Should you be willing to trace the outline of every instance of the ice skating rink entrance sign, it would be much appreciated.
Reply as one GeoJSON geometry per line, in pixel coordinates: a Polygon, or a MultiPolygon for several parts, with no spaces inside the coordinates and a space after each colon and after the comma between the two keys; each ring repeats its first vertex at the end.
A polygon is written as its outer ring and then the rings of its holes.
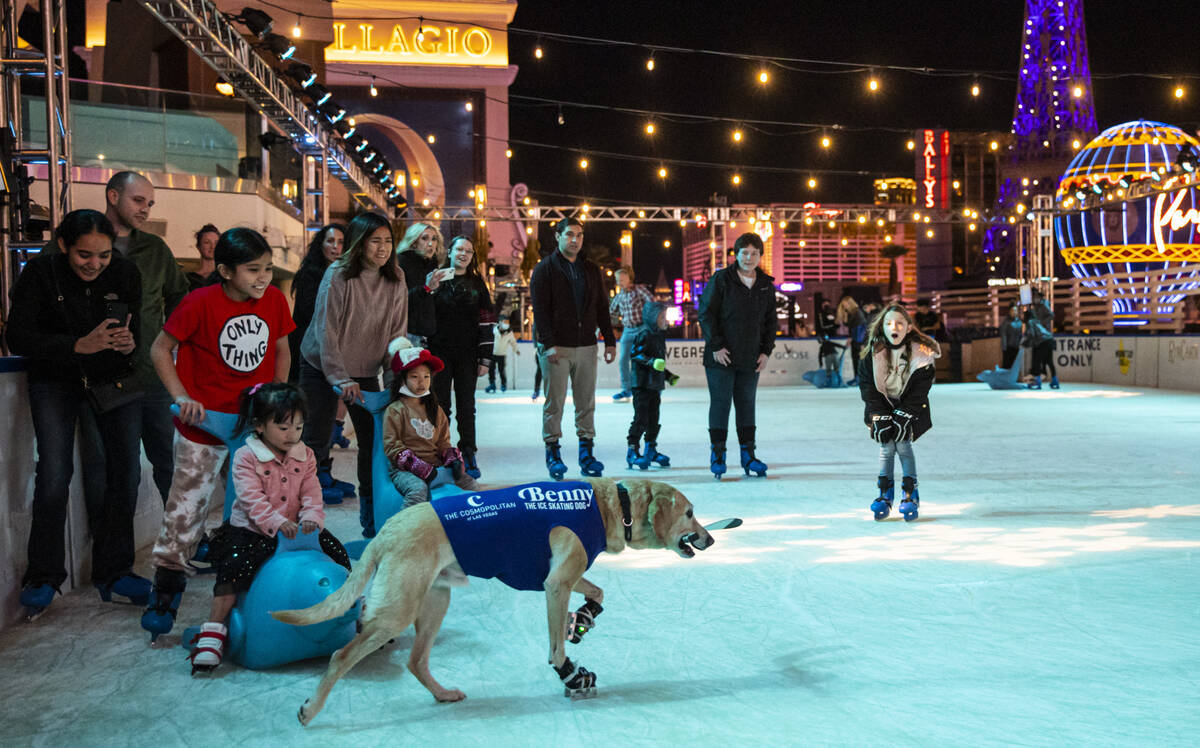
{"type": "Polygon", "coordinates": [[[1060,380],[1067,382],[1085,382],[1182,390],[1200,391],[1200,336],[1058,336],[1054,358],[1060,380]]]}

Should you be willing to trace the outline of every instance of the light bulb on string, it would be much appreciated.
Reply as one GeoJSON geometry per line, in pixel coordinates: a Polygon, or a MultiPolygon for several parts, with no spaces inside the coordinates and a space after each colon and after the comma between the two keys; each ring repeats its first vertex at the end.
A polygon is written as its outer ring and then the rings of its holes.
{"type": "Polygon", "coordinates": [[[906,146],[907,150],[911,151],[915,150],[915,141],[911,139],[907,141],[906,146]]]}
{"type": "Polygon", "coordinates": [[[557,124],[561,126],[565,124],[565,120],[563,114],[561,106],[559,106],[557,116],[557,124]]]}
{"type": "Polygon", "coordinates": [[[371,81],[369,92],[372,97],[377,97],[379,92],[375,84],[375,76],[372,76],[371,81]]]}
{"type": "Polygon", "coordinates": [[[424,43],[425,37],[423,26],[423,17],[419,17],[418,24],[418,30],[416,36],[416,41],[419,43],[424,43]]]}
{"type": "Polygon", "coordinates": [[[831,137],[826,134],[823,134],[820,141],[821,148],[827,149],[831,147],[832,143],[831,137]]]}
{"type": "Polygon", "coordinates": [[[579,168],[586,171],[589,165],[588,159],[584,158],[585,159],[580,159],[579,164],[579,168]]]}
{"type": "Polygon", "coordinates": [[[472,112],[474,107],[473,106],[473,102],[469,101],[467,101],[464,105],[464,109],[468,112],[472,112]]]}
{"type": "Polygon", "coordinates": [[[769,72],[764,68],[760,68],[757,77],[758,82],[762,85],[765,85],[769,82],[770,78],[769,72]]]}
{"type": "Polygon", "coordinates": [[[734,174],[731,179],[732,184],[736,186],[736,185],[740,185],[741,181],[741,176],[738,174],[734,174]]]}
{"type": "Polygon", "coordinates": [[[296,22],[292,29],[292,37],[298,39],[302,37],[302,30],[301,26],[302,14],[298,14],[296,22]]]}
{"type": "Polygon", "coordinates": [[[736,143],[740,143],[743,138],[743,134],[742,130],[735,128],[732,132],[731,136],[733,141],[736,143]]]}
{"type": "Polygon", "coordinates": [[[1183,99],[1186,93],[1185,88],[1181,85],[1177,85],[1174,90],[1174,97],[1178,100],[1183,99]]]}
{"type": "Polygon", "coordinates": [[[981,88],[979,82],[973,82],[971,89],[971,93],[972,97],[978,97],[981,92],[981,88]]]}
{"type": "Polygon", "coordinates": [[[544,54],[542,46],[539,44],[535,45],[534,52],[533,52],[535,59],[539,60],[543,59],[544,54]]]}
{"type": "Polygon", "coordinates": [[[870,73],[867,85],[869,91],[873,93],[878,91],[880,87],[880,82],[876,75],[872,72],[870,73]]]}
{"type": "Polygon", "coordinates": [[[664,167],[660,167],[657,172],[659,179],[665,179],[668,175],[668,170],[664,167]]]}
{"type": "Polygon", "coordinates": [[[652,54],[651,54],[646,61],[646,69],[649,71],[653,71],[655,68],[655,60],[652,54]]]}
{"type": "Polygon", "coordinates": [[[1075,98],[1081,98],[1084,91],[1082,86],[1078,86],[1073,87],[1072,92],[1072,96],[1075,98]]]}
{"type": "Polygon", "coordinates": [[[816,177],[810,177],[807,181],[807,185],[809,189],[815,189],[818,183],[816,177]]]}
{"type": "Polygon", "coordinates": [[[653,135],[656,131],[656,125],[652,122],[648,122],[645,126],[645,133],[649,135],[653,135]]]}

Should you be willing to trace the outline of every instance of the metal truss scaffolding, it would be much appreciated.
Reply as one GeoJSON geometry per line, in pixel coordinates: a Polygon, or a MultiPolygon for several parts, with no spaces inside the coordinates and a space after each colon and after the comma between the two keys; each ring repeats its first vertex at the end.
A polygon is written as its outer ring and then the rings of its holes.
{"type": "Polygon", "coordinates": [[[409,220],[440,220],[518,222],[554,222],[569,217],[578,218],[586,222],[695,223],[699,224],[737,222],[834,222],[840,224],[873,225],[917,222],[935,224],[970,222],[963,214],[944,210],[925,211],[911,207],[904,208],[896,206],[829,208],[809,206],[741,206],[701,207],[669,206],[592,206],[587,204],[567,206],[543,206],[533,204],[507,207],[447,206],[410,206],[402,211],[402,217],[409,220]]]}
{"type": "Polygon", "coordinates": [[[71,209],[71,138],[67,65],[66,0],[40,0],[40,13],[42,23],[40,49],[21,48],[18,38],[18,12],[24,5],[16,0],[0,0],[0,123],[3,127],[0,137],[0,191],[0,251],[0,322],[7,319],[10,289],[23,251],[41,249],[43,227],[54,228],[71,209]],[[43,79],[47,141],[44,147],[29,147],[22,117],[22,96],[21,83],[23,79],[43,79]],[[48,215],[36,222],[30,215],[28,164],[46,163],[48,179],[48,215]]]}
{"type": "Polygon", "coordinates": [[[234,87],[239,96],[252,104],[269,120],[292,140],[300,154],[324,157],[330,173],[344,183],[355,198],[381,209],[388,205],[383,189],[369,179],[366,172],[355,163],[316,114],[309,110],[294,91],[250,45],[211,0],[141,0],[143,5],[234,87]]]}

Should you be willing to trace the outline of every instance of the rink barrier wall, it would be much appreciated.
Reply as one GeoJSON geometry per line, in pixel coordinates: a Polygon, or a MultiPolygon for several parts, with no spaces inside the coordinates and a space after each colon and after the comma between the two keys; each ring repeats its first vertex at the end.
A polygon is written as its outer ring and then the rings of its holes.
{"type": "MultiPolygon", "coordinates": [[[[20,620],[19,589],[25,567],[34,476],[34,436],[28,405],[25,373],[18,359],[0,359],[0,436],[3,440],[3,469],[0,473],[0,630],[20,620]]],[[[1055,361],[1061,381],[1200,391],[1200,336],[1083,336],[1059,335],[1056,340],[1055,361]]],[[[801,378],[806,371],[818,368],[819,343],[814,339],[780,339],[760,380],[760,385],[812,387],[801,378]]],[[[90,583],[90,544],[82,499],[79,464],[77,455],[66,528],[68,577],[62,591],[90,583]]],[[[706,387],[702,340],[667,340],[667,368],[680,376],[679,387],[706,387]]],[[[154,541],[161,523],[161,503],[152,482],[150,464],[142,457],[142,477],[135,520],[135,541],[142,551],[154,541]]],[[[963,345],[963,381],[973,382],[975,374],[1000,363],[999,338],[973,341],[963,345]]],[[[510,389],[525,393],[532,390],[535,356],[532,342],[518,342],[520,356],[507,356],[510,389]]],[[[620,382],[616,365],[599,364],[596,390],[601,399],[617,391],[620,382]]],[[[849,352],[843,359],[843,378],[854,377],[849,352]]],[[[487,385],[487,378],[479,378],[479,390],[487,385]]],[[[603,346],[597,346],[597,356],[603,356],[603,346]]]]}

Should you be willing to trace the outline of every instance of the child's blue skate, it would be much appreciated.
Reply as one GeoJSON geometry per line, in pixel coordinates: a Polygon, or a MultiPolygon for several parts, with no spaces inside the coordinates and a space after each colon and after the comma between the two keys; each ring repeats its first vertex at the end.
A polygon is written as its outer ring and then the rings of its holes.
{"type": "Polygon", "coordinates": [[[149,604],[141,618],[141,627],[151,634],[151,644],[155,642],[159,636],[168,633],[172,630],[186,585],[186,577],[182,572],[161,568],[156,572],[154,585],[150,595],[149,604]]]}
{"type": "Polygon", "coordinates": [[[903,476],[902,483],[903,498],[899,507],[899,510],[905,521],[912,521],[918,519],[919,494],[917,487],[917,482],[915,478],[910,476],[903,476]]]}
{"type": "Polygon", "coordinates": [[[871,509],[874,514],[875,521],[881,521],[887,518],[890,514],[894,499],[894,480],[886,476],[879,476],[877,480],[877,485],[880,490],[880,495],[871,505],[871,509]]]}
{"type": "Polygon", "coordinates": [[[114,594],[121,598],[127,599],[130,604],[139,605],[146,605],[149,601],[152,589],[151,581],[130,572],[108,584],[98,583],[94,585],[97,589],[101,598],[105,602],[111,602],[114,594]]]}
{"type": "Polygon", "coordinates": [[[55,588],[48,584],[32,585],[23,587],[20,593],[19,602],[25,609],[25,616],[27,621],[36,620],[50,605],[56,592],[55,588]]]}

